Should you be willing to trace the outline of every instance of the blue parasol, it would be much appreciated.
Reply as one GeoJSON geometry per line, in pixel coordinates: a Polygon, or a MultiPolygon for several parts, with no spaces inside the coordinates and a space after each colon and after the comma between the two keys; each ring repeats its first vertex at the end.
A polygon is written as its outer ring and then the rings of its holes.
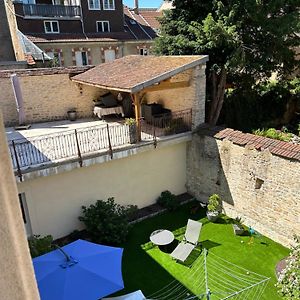
{"type": "Polygon", "coordinates": [[[96,244],[82,240],[78,240],[63,247],[33,259],[35,274],[40,294],[41,300],[65,300],[70,299],[75,300],[79,299],[92,300],[96,300],[111,294],[124,288],[121,269],[121,265],[123,249],[96,244]]]}

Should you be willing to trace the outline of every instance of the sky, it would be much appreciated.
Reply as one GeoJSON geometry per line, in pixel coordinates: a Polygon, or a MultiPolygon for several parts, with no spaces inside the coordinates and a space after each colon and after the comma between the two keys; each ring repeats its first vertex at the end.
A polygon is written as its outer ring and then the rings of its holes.
{"type": "MultiPolygon", "coordinates": [[[[139,7],[159,7],[162,2],[162,0],[139,0],[139,7]]],[[[123,4],[128,5],[126,6],[133,7],[134,5],[134,0],[123,0],[123,4]]]]}

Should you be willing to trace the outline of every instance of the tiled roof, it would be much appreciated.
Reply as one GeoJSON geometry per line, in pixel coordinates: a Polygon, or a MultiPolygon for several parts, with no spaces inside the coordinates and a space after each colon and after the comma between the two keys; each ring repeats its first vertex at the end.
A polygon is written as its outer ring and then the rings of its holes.
{"type": "Polygon", "coordinates": [[[211,127],[205,124],[199,128],[199,134],[211,136],[217,139],[223,140],[225,139],[230,141],[237,145],[244,146],[249,146],[261,151],[268,149],[272,154],[286,158],[300,161],[300,145],[268,138],[248,133],[244,133],[240,131],[228,128],[216,127],[211,127]]]}
{"type": "MultiPolygon", "coordinates": [[[[124,14],[125,30],[126,30],[132,34],[135,38],[136,39],[145,40],[149,40],[154,39],[157,35],[155,30],[156,30],[158,26],[158,21],[155,25],[157,27],[152,27],[152,25],[154,25],[154,18],[151,19],[149,16],[149,12],[151,16],[152,12],[147,11],[147,12],[142,11],[138,14],[134,13],[134,11],[128,7],[124,5],[124,14]]],[[[156,12],[155,12],[157,14],[161,14],[156,12]]]]}
{"type": "Polygon", "coordinates": [[[159,20],[158,22],[159,17],[162,17],[162,12],[155,10],[145,9],[141,9],[140,8],[139,13],[142,17],[150,26],[152,28],[156,30],[158,30],[160,26],[159,20]]]}
{"type": "Polygon", "coordinates": [[[83,72],[88,70],[94,67],[95,66],[87,66],[79,67],[76,66],[72,67],[61,67],[45,68],[25,69],[6,70],[0,71],[0,78],[10,77],[12,74],[16,74],[20,77],[29,76],[53,75],[56,74],[69,74],[76,75],[83,72]]]}
{"type": "Polygon", "coordinates": [[[85,42],[108,42],[122,40],[133,40],[135,39],[133,35],[131,33],[127,32],[111,32],[109,33],[104,33],[86,34],[87,38],[82,34],[81,33],[75,34],[70,33],[64,34],[63,33],[57,34],[26,34],[26,35],[31,41],[35,43],[64,42],[84,41],[85,42]]]}
{"type": "Polygon", "coordinates": [[[156,18],[163,14],[153,9],[140,9],[139,14],[135,14],[132,9],[126,6],[123,7],[124,15],[124,32],[91,33],[88,33],[85,35],[81,33],[71,33],[49,34],[39,33],[41,34],[33,33],[26,33],[26,37],[33,43],[45,43],[76,42],[80,41],[83,42],[111,42],[115,41],[146,40],[152,40],[157,36],[156,32],[159,27],[159,23],[156,18]]]}
{"type": "Polygon", "coordinates": [[[166,79],[187,69],[206,63],[208,56],[151,56],[129,55],[113,61],[102,64],[90,70],[71,78],[73,80],[80,83],[97,86],[103,88],[114,90],[118,90],[135,93],[147,87],[166,79]]]}

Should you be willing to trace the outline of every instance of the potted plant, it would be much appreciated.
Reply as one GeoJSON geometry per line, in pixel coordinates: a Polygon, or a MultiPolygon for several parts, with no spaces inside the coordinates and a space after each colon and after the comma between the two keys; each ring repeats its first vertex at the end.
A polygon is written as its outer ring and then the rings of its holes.
{"type": "Polygon", "coordinates": [[[133,118],[129,118],[125,119],[125,124],[128,125],[129,129],[129,138],[130,144],[138,143],[137,142],[137,124],[135,119],[133,118]]]}
{"type": "Polygon", "coordinates": [[[236,235],[243,235],[243,234],[245,230],[244,231],[244,226],[243,226],[241,217],[236,217],[234,221],[233,219],[233,224],[232,224],[235,236],[236,235]]]}
{"type": "Polygon", "coordinates": [[[221,200],[219,195],[218,194],[214,194],[209,197],[207,208],[207,219],[213,222],[217,220],[221,212],[221,200]]]}
{"type": "Polygon", "coordinates": [[[75,108],[74,108],[72,109],[71,109],[67,111],[68,119],[71,121],[75,121],[77,118],[77,113],[75,108]]]}

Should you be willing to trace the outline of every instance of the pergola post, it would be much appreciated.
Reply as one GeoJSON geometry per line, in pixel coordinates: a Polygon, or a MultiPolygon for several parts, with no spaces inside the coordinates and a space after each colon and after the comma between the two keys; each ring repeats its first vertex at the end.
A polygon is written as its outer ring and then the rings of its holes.
{"type": "Polygon", "coordinates": [[[135,110],[135,115],[137,127],[137,140],[138,142],[141,141],[141,107],[140,98],[138,93],[136,93],[132,95],[132,96],[134,100],[135,110]]]}

